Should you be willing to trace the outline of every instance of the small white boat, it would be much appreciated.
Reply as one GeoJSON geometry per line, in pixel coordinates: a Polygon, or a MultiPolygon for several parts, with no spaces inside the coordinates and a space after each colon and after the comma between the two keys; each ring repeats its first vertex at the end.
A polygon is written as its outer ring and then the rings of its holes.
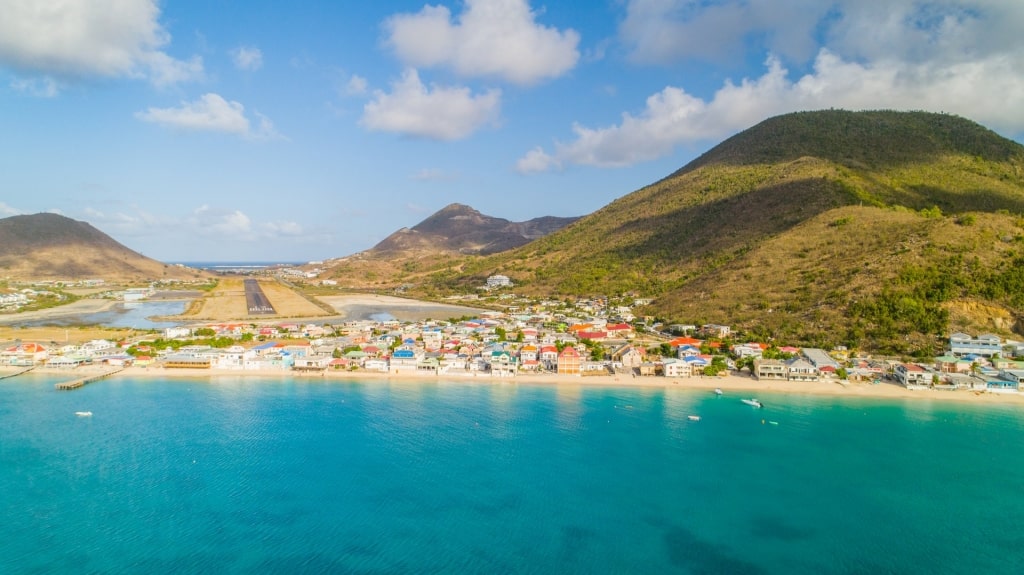
{"type": "Polygon", "coordinates": [[[763,404],[756,398],[752,398],[748,399],[745,398],[740,400],[746,404],[758,408],[762,408],[763,404]]]}
{"type": "Polygon", "coordinates": [[[697,415],[689,415],[687,416],[690,421],[700,421],[701,419],[701,417],[697,415]]]}
{"type": "Polygon", "coordinates": [[[94,414],[90,411],[77,411],[76,410],[75,415],[81,417],[89,417],[93,415],[94,414]]]}
{"type": "Polygon", "coordinates": [[[721,396],[719,395],[723,395],[723,392],[721,388],[715,388],[714,391],[715,394],[721,396]]]}

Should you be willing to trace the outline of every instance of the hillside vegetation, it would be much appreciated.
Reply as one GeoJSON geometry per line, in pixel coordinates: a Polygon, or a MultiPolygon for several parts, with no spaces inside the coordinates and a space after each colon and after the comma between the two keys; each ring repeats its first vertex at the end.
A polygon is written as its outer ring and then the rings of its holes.
{"type": "Polygon", "coordinates": [[[469,259],[434,273],[421,289],[426,296],[479,285],[492,273],[505,273],[517,282],[517,291],[568,296],[636,292],[657,298],[648,312],[670,321],[726,323],[760,337],[824,346],[838,344],[901,353],[933,353],[949,330],[1019,332],[1024,300],[1024,147],[961,117],[919,112],[851,112],[832,110],[796,113],[772,118],[723,142],[669,177],[628,195],[565,228],[519,248],[485,258],[469,259]]]}

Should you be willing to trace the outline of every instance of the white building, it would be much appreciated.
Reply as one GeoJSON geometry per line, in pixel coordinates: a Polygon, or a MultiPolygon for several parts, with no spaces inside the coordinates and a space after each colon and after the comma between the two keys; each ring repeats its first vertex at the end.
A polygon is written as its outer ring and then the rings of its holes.
{"type": "Polygon", "coordinates": [[[955,356],[974,355],[989,357],[1002,352],[1001,340],[998,335],[988,334],[983,334],[974,339],[970,335],[963,333],[955,333],[950,336],[950,353],[955,356]]]}
{"type": "Polygon", "coordinates": [[[486,287],[489,289],[494,289],[502,287],[512,287],[513,284],[509,277],[504,275],[492,275],[487,278],[486,283],[486,287]]]}

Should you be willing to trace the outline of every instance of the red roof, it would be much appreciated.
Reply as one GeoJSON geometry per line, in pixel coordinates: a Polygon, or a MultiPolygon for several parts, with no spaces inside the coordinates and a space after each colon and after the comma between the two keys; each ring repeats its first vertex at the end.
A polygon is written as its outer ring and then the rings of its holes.
{"type": "Polygon", "coordinates": [[[702,340],[697,339],[689,337],[680,337],[672,340],[670,343],[670,347],[679,347],[683,346],[688,345],[699,347],[702,342],[702,340]]]}
{"type": "Polygon", "coordinates": [[[596,332],[582,331],[577,334],[578,339],[604,339],[609,335],[605,332],[596,332]]]}

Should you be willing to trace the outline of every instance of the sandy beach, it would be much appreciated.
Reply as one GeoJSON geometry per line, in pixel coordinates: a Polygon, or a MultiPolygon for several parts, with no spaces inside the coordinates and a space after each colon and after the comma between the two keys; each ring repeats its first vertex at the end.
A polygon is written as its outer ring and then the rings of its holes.
{"type": "MultiPolygon", "coordinates": [[[[285,379],[289,378],[328,381],[354,380],[387,383],[421,383],[470,382],[482,385],[529,385],[629,387],[688,389],[711,392],[718,387],[726,395],[736,397],[757,397],[763,394],[799,395],[932,401],[953,401],[994,404],[1013,404],[1024,405],[1024,394],[987,392],[932,390],[912,390],[890,383],[855,383],[843,384],[833,381],[809,382],[785,381],[761,381],[744,376],[678,378],[607,376],[578,376],[549,374],[521,374],[514,377],[495,377],[480,373],[474,375],[458,373],[437,375],[430,375],[409,371],[393,373],[372,372],[363,370],[349,371],[344,370],[306,373],[282,370],[169,369],[160,367],[128,367],[110,378],[123,377],[161,379],[179,378],[206,379],[248,377],[256,378],[285,379]]],[[[109,371],[113,368],[105,366],[89,366],[71,370],[39,367],[32,373],[65,376],[69,380],[109,371]]],[[[0,377],[16,373],[24,368],[0,367],[0,377]]],[[[89,385],[103,385],[102,381],[89,385]]]]}

